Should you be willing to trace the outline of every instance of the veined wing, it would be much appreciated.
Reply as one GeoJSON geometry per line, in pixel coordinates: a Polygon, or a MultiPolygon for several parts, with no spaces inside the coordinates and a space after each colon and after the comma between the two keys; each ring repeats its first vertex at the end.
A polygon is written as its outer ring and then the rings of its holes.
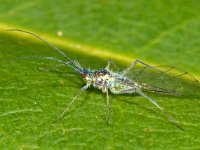
{"type": "Polygon", "coordinates": [[[145,66],[141,64],[137,64],[125,75],[134,81],[135,81],[141,86],[141,90],[149,92],[153,92],[158,93],[170,95],[196,95],[200,98],[200,84],[198,80],[194,77],[188,73],[178,70],[174,67],[168,66],[157,66],[153,67],[145,66]]]}

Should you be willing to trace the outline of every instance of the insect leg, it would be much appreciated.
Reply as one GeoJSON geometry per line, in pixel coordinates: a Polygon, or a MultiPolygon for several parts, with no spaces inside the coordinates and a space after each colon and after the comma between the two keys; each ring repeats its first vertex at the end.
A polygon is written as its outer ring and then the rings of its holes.
{"type": "Polygon", "coordinates": [[[128,88],[120,89],[122,90],[117,90],[114,88],[110,88],[110,91],[114,94],[123,94],[127,93],[131,94],[132,93],[136,93],[136,89],[131,87],[131,89],[129,86],[128,88]]]}
{"type": "Polygon", "coordinates": [[[182,130],[184,130],[176,121],[176,120],[165,112],[164,109],[159,106],[158,103],[146,95],[140,90],[138,90],[137,93],[142,96],[154,105],[159,109],[160,109],[163,114],[167,117],[169,121],[175,125],[182,130]]]}
{"type": "Polygon", "coordinates": [[[115,63],[111,60],[108,60],[108,61],[107,65],[105,69],[110,70],[111,70],[112,66],[113,67],[117,70],[119,70],[119,69],[115,63]]]}
{"type": "Polygon", "coordinates": [[[128,94],[133,93],[137,93],[142,96],[148,100],[158,108],[162,111],[165,111],[156,103],[158,102],[156,102],[152,99],[145,95],[142,91],[137,88],[126,88],[118,91],[116,91],[113,89],[110,90],[115,94],[119,94],[130,93],[128,94]]]}
{"type": "Polygon", "coordinates": [[[112,93],[117,94],[132,93],[137,93],[142,96],[154,105],[160,110],[161,110],[162,113],[166,116],[168,120],[182,130],[184,130],[176,121],[176,120],[165,112],[164,109],[159,106],[158,103],[146,95],[140,90],[137,88],[128,88],[120,90],[116,90],[113,88],[110,89],[112,93]]]}
{"type": "Polygon", "coordinates": [[[125,75],[132,69],[133,69],[135,65],[139,63],[149,68],[152,68],[157,70],[159,69],[156,69],[156,68],[145,63],[140,60],[136,60],[132,62],[130,66],[123,71],[123,75],[125,75]]]}
{"type": "Polygon", "coordinates": [[[78,97],[78,95],[79,97],[81,93],[89,87],[89,85],[86,85],[82,87],[79,92],[71,101],[60,115],[56,120],[57,121],[63,117],[65,113],[74,102],[78,97]]]}
{"type": "Polygon", "coordinates": [[[108,126],[109,122],[109,114],[110,116],[109,109],[109,98],[108,91],[108,87],[106,85],[106,122],[108,126]]]}
{"type": "Polygon", "coordinates": [[[137,93],[142,96],[154,105],[162,111],[164,111],[158,104],[158,103],[143,93],[142,91],[138,90],[137,93]]]}

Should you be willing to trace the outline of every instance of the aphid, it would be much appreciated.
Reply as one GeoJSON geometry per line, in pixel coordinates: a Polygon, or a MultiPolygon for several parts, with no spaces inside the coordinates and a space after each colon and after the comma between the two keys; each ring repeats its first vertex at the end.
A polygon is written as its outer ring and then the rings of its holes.
{"type": "Polygon", "coordinates": [[[86,69],[81,66],[78,61],[71,59],[67,56],[59,49],[42,38],[30,32],[18,29],[7,30],[10,31],[15,31],[24,32],[33,36],[44,42],[64,57],[68,61],[64,61],[51,57],[39,57],[46,59],[56,61],[67,66],[71,68],[81,75],[82,79],[86,83],[75,96],[67,106],[57,119],[58,120],[64,116],[65,112],[67,112],[70,107],[81,94],[85,90],[92,86],[100,90],[106,94],[106,123],[109,124],[109,92],[116,94],[123,94],[130,93],[128,94],[134,93],[139,95],[143,97],[158,108],[168,119],[168,120],[174,124],[178,127],[182,129],[171,116],[167,114],[164,110],[156,101],[149,97],[144,93],[151,92],[160,94],[175,95],[175,96],[191,94],[191,95],[199,93],[200,86],[199,81],[195,78],[186,72],[174,72],[174,67],[162,66],[157,66],[157,67],[149,65],[145,63],[140,60],[136,60],[127,68],[121,71],[119,69],[113,62],[114,61],[109,60],[107,66],[98,70],[94,70],[86,69]]]}

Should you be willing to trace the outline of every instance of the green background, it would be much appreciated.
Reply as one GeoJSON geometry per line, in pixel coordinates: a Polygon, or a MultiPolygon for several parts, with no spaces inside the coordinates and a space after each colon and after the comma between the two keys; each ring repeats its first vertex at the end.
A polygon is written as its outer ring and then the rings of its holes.
{"type": "Polygon", "coordinates": [[[199,131],[200,113],[200,98],[189,97],[180,99],[167,96],[150,95],[171,115],[183,125],[184,131],[177,128],[162,116],[158,110],[142,97],[133,95],[110,95],[111,124],[107,126],[105,120],[105,94],[98,90],[91,88],[82,94],[63,119],[56,123],[52,123],[84,84],[79,75],[69,68],[61,66],[54,62],[38,59],[18,59],[24,56],[49,56],[63,58],[43,43],[21,33],[11,32],[6,32],[6,29],[17,28],[24,29],[36,33],[60,48],[72,59],[77,59],[83,67],[96,69],[105,67],[108,59],[112,59],[121,67],[126,67],[135,59],[140,59],[150,64],[168,64],[189,72],[198,78],[200,74],[199,66],[200,62],[200,5],[198,0],[148,0],[121,1],[113,0],[56,0],[40,0],[30,1],[20,0],[16,1],[6,0],[0,0],[0,100],[0,149],[101,149],[200,149],[200,136],[199,131]],[[57,31],[62,31],[63,36],[57,36],[57,31]]]}

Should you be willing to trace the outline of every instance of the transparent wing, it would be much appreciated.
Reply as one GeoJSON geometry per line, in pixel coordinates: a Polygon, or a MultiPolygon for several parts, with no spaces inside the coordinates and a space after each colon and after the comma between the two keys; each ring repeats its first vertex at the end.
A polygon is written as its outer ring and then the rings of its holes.
{"type": "Polygon", "coordinates": [[[137,64],[125,75],[134,81],[138,83],[143,91],[154,92],[163,94],[174,95],[195,95],[200,96],[200,84],[198,80],[194,77],[188,73],[183,71],[177,70],[176,68],[169,66],[158,66],[152,67],[146,66],[142,64],[137,64]]]}

